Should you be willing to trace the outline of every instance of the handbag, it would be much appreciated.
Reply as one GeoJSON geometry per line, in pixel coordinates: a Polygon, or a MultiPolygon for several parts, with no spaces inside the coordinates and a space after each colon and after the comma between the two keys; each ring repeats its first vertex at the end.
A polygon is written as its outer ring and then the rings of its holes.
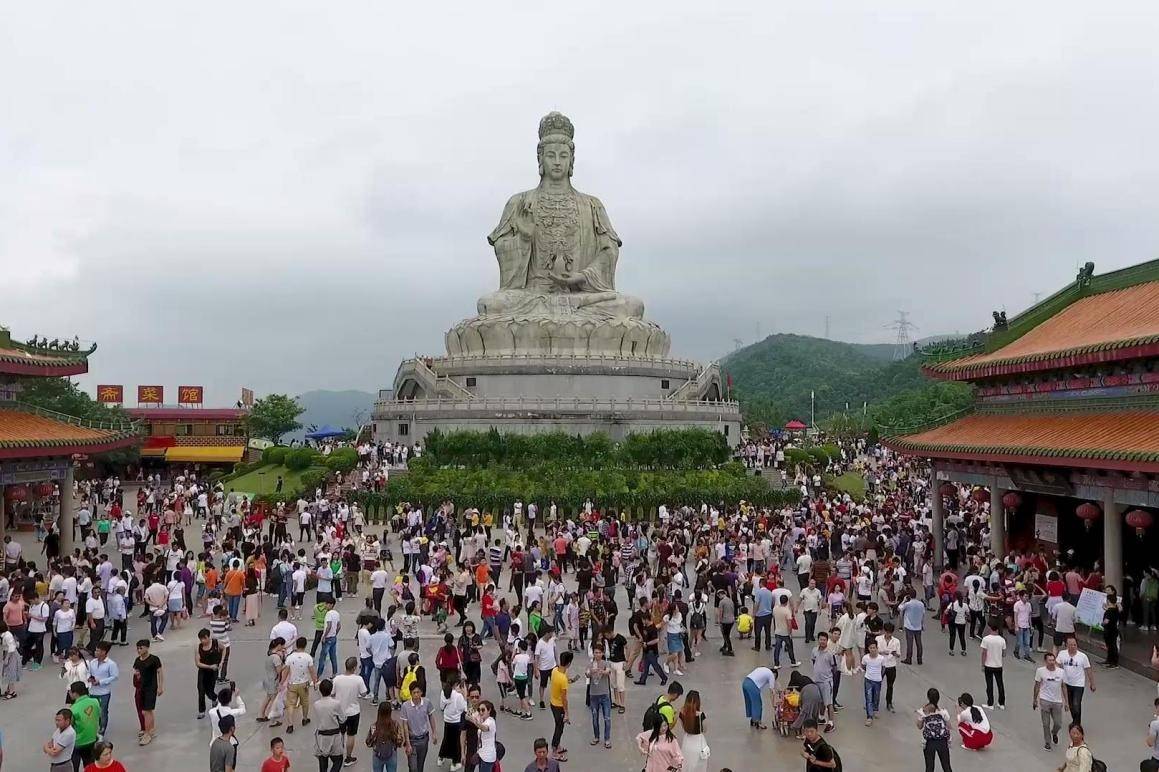
{"type": "MultiPolygon", "coordinates": [[[[709,760],[711,753],[710,747],[706,740],[700,750],[699,755],[701,760],[709,760]]],[[[698,719],[702,736],[703,738],[703,714],[698,719]]]]}

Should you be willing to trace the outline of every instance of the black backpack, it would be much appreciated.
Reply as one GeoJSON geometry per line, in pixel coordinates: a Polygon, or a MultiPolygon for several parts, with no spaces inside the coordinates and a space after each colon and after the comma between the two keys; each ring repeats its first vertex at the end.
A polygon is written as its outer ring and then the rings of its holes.
{"type": "Polygon", "coordinates": [[[646,731],[654,731],[660,722],[664,720],[660,711],[662,697],[658,699],[647,708],[643,716],[642,725],[642,729],[646,731]]]}

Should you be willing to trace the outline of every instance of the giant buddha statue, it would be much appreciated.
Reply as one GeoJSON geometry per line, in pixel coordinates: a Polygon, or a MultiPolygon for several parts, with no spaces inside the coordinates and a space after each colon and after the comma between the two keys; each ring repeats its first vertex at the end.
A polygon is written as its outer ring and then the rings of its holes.
{"type": "Polygon", "coordinates": [[[644,320],[643,301],[615,290],[615,274],[621,243],[600,200],[576,190],[570,182],[574,168],[574,127],[568,117],[553,111],[540,121],[537,154],[540,179],[538,187],[514,195],[507,201],[498,224],[488,237],[499,264],[499,289],[478,300],[478,316],[462,322],[446,334],[450,355],[531,354],[572,354],[659,357],[667,356],[670,341],[660,326],[644,320]]]}

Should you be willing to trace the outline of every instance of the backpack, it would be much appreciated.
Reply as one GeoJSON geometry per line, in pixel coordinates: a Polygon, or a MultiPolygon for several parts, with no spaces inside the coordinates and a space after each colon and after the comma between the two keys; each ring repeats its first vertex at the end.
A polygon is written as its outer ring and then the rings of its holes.
{"type": "Polygon", "coordinates": [[[930,740],[944,739],[949,737],[949,733],[945,717],[940,713],[933,713],[924,716],[922,720],[922,726],[921,730],[923,739],[930,740]]]}
{"type": "Polygon", "coordinates": [[[660,711],[662,697],[656,699],[646,710],[643,716],[642,723],[642,729],[646,731],[654,731],[664,719],[660,711]]]}
{"type": "Polygon", "coordinates": [[[413,669],[408,667],[403,677],[400,687],[400,695],[406,699],[410,699],[411,686],[418,680],[417,672],[417,668],[413,669]]]}

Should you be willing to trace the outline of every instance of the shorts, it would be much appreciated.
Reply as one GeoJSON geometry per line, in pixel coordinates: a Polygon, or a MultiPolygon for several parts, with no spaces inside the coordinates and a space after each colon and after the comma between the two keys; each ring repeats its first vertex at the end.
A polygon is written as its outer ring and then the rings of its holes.
{"type": "Polygon", "coordinates": [[[168,603],[168,610],[171,612],[179,612],[185,609],[184,599],[180,598],[169,598],[168,603]]]}
{"type": "Polygon", "coordinates": [[[1065,633],[1055,630],[1053,633],[1053,642],[1056,647],[1064,647],[1066,644],[1066,638],[1074,635],[1074,633],[1065,633]]]}
{"type": "Polygon", "coordinates": [[[292,595],[292,605],[297,608],[303,607],[304,601],[305,593],[294,592],[292,595]]]}
{"type": "Polygon", "coordinates": [[[381,675],[381,682],[388,690],[397,687],[397,658],[390,658],[379,668],[381,675]]]}
{"type": "Polygon", "coordinates": [[[345,717],[345,718],[340,724],[340,729],[341,733],[350,736],[357,736],[359,729],[360,714],[354,714],[354,715],[345,717]]]}
{"type": "Polygon", "coordinates": [[[667,650],[669,654],[679,654],[683,652],[683,636],[679,633],[667,633],[667,650]]]}
{"type": "Polygon", "coordinates": [[[140,710],[145,711],[152,711],[156,709],[157,695],[156,690],[153,689],[149,691],[142,691],[139,698],[140,710]]]}
{"type": "Polygon", "coordinates": [[[514,683],[517,696],[521,699],[523,699],[527,697],[529,693],[529,687],[528,689],[529,681],[525,678],[523,679],[515,678],[514,683]]]}
{"type": "Polygon", "coordinates": [[[613,690],[622,692],[626,690],[626,677],[625,662],[611,662],[611,684],[613,690]]]}
{"type": "Polygon", "coordinates": [[[549,684],[552,672],[552,670],[539,670],[540,680],[539,684],[541,689],[546,688],[549,684]]]}
{"type": "Polygon", "coordinates": [[[818,686],[825,706],[831,706],[833,703],[833,684],[829,681],[815,681],[814,683],[818,686]]]}
{"type": "Polygon", "coordinates": [[[305,710],[309,700],[309,683],[302,683],[300,684],[289,684],[287,689],[286,698],[286,710],[300,706],[305,710]]]}

